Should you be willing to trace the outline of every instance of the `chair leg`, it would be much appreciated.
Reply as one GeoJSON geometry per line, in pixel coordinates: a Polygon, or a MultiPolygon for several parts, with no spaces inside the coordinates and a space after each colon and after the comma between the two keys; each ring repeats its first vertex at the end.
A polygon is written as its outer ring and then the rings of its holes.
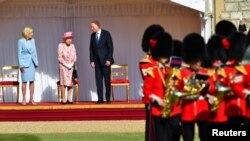
{"type": "Polygon", "coordinates": [[[75,86],[75,103],[78,103],[79,89],[78,84],[73,85],[75,86]]]}
{"type": "Polygon", "coordinates": [[[3,101],[3,97],[2,90],[2,86],[0,90],[1,90],[1,93],[0,93],[2,97],[2,103],[3,101]]]}
{"type": "Polygon", "coordinates": [[[17,99],[16,103],[19,103],[19,85],[17,88],[17,99]]]}
{"type": "Polygon", "coordinates": [[[126,90],[127,101],[129,104],[129,96],[130,92],[129,94],[130,88],[130,87],[131,86],[127,85],[126,90]]]}
{"type": "Polygon", "coordinates": [[[4,87],[0,88],[2,89],[2,93],[3,103],[5,102],[4,93],[4,87]]]}
{"type": "Polygon", "coordinates": [[[57,85],[58,97],[58,103],[62,102],[61,101],[61,89],[60,85],[57,85]]]}
{"type": "Polygon", "coordinates": [[[114,88],[115,87],[111,86],[111,91],[112,97],[112,101],[114,101],[114,88]]]}

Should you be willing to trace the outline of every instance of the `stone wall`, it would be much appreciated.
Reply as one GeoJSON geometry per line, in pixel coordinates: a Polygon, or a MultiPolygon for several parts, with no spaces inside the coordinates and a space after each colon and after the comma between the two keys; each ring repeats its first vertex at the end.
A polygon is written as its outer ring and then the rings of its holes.
{"type": "Polygon", "coordinates": [[[232,21],[237,27],[238,27],[241,15],[243,19],[243,21],[246,25],[249,30],[250,24],[250,0],[224,0],[224,4],[220,6],[224,6],[224,7],[221,12],[219,16],[219,19],[224,19],[232,21]]]}

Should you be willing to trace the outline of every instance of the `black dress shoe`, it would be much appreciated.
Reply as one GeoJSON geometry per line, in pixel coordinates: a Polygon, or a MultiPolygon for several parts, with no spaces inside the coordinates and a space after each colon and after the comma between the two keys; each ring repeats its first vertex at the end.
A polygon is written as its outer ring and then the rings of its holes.
{"type": "Polygon", "coordinates": [[[111,101],[109,100],[105,102],[108,104],[111,104],[111,101]]]}
{"type": "Polygon", "coordinates": [[[97,101],[96,104],[102,104],[104,102],[102,101],[97,101]]]}
{"type": "Polygon", "coordinates": [[[67,104],[67,102],[63,102],[62,100],[61,104],[67,104]]]}
{"type": "Polygon", "coordinates": [[[68,104],[74,104],[74,102],[72,101],[67,101],[68,104]]]}

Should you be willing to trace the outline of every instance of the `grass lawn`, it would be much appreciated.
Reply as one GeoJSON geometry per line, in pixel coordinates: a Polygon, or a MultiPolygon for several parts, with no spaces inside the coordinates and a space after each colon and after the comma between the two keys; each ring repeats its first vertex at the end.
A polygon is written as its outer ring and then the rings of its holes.
{"type": "MultiPolygon", "coordinates": [[[[94,132],[90,133],[86,132],[84,133],[61,133],[37,134],[0,134],[0,141],[144,141],[144,133],[140,132],[134,133],[116,133],[98,132],[94,132]]],[[[194,141],[198,141],[199,140],[196,133],[194,141]]],[[[182,139],[179,141],[183,141],[182,139]]]]}
{"type": "MultiPolygon", "coordinates": [[[[145,127],[145,121],[140,121],[63,121],[59,121],[51,122],[53,121],[45,122],[0,122],[0,141],[145,141],[145,135],[144,131],[145,127]]],[[[194,141],[199,141],[197,133],[196,132],[194,141]]],[[[182,139],[179,141],[183,141],[182,139]]]]}
{"type": "Polygon", "coordinates": [[[101,132],[93,133],[88,133],[84,132],[86,133],[60,133],[40,134],[0,134],[0,141],[144,141],[144,133],[140,132],[136,133],[99,133],[101,132]]]}

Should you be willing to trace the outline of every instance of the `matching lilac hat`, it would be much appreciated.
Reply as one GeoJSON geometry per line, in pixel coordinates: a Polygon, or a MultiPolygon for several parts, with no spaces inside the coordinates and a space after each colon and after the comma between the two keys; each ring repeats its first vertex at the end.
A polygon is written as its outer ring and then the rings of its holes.
{"type": "Polygon", "coordinates": [[[64,39],[69,38],[73,38],[73,33],[71,32],[65,32],[64,35],[64,39]]]}

